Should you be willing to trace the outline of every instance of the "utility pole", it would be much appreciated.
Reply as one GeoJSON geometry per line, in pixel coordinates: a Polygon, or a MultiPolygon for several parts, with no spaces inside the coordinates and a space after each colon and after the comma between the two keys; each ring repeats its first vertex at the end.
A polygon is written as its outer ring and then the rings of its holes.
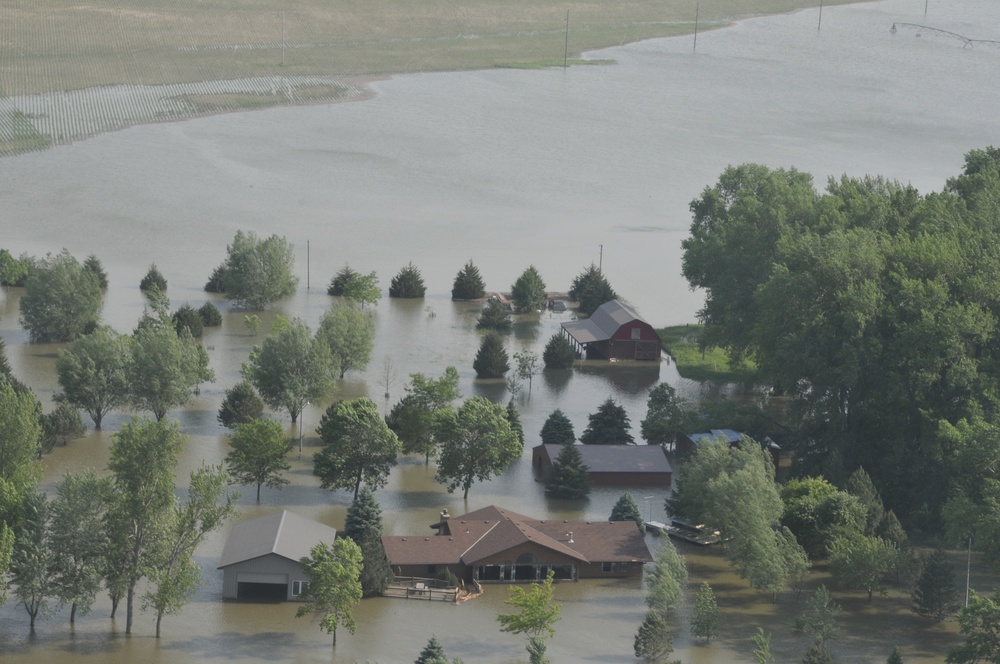
{"type": "Polygon", "coordinates": [[[285,13],[283,10],[281,13],[281,64],[282,68],[285,64],[285,13]]]}
{"type": "Polygon", "coordinates": [[[699,18],[700,4],[696,2],[696,15],[695,22],[694,39],[693,52],[696,52],[698,31],[699,23],[699,18]]]}
{"type": "Polygon", "coordinates": [[[817,29],[818,33],[821,29],[822,16],[823,6],[823,0],[820,0],[819,12],[819,16],[817,29]]]}
{"type": "Polygon", "coordinates": [[[564,53],[564,69],[566,69],[568,64],[568,45],[569,23],[569,11],[568,8],[566,12],[565,25],[565,30],[564,53]]]}
{"type": "Polygon", "coordinates": [[[310,287],[310,243],[307,239],[307,292],[310,287]]]}
{"type": "Polygon", "coordinates": [[[602,244],[600,245],[599,246],[599,272],[603,271],[602,270],[603,248],[603,244],[602,244]]]}

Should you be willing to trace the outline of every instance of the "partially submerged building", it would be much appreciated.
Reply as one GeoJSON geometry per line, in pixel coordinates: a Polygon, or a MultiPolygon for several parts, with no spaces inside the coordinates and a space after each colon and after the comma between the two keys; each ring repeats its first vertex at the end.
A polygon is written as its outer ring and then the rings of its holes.
{"type": "Polygon", "coordinates": [[[613,300],[600,306],[589,318],[562,323],[562,330],[579,354],[587,359],[657,361],[661,358],[662,343],[654,328],[637,314],[631,307],[617,300],[613,300]]]}
{"type": "Polygon", "coordinates": [[[610,522],[599,521],[538,520],[495,506],[491,506],[453,518],[445,510],[439,522],[431,526],[438,534],[426,536],[383,536],[382,540],[389,561],[396,576],[434,577],[446,568],[465,582],[496,583],[530,582],[543,580],[551,569],[558,580],[641,576],[643,563],[653,560],[635,521],[610,522]]]}
{"type": "MultiPolygon", "coordinates": [[[[632,486],[670,486],[672,478],[672,468],[662,448],[657,445],[575,445],[588,469],[588,477],[591,483],[597,485],[632,486]]],[[[559,444],[541,444],[533,448],[532,455],[533,466],[540,472],[546,474],[551,471],[563,446],[559,444]]]]}
{"type": "Polygon", "coordinates": [[[308,583],[308,578],[299,561],[310,554],[313,547],[321,542],[332,544],[337,533],[334,528],[301,516],[286,510],[237,523],[232,529],[224,547],[219,566],[224,572],[223,599],[248,599],[294,600],[300,596],[308,583]]]}
{"type": "MultiPolygon", "coordinates": [[[[712,429],[708,432],[687,434],[678,432],[675,436],[675,447],[678,452],[684,454],[694,452],[699,445],[716,441],[727,443],[732,447],[739,447],[744,439],[754,441],[749,436],[731,429],[712,429]]],[[[764,440],[764,447],[768,451],[776,468],[780,462],[781,447],[769,437],[764,440]]]]}

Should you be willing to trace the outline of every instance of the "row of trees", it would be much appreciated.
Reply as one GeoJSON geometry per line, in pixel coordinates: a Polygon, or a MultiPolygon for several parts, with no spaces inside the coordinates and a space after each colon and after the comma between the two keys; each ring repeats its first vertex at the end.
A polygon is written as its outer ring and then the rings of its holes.
{"type": "Polygon", "coordinates": [[[34,406],[28,399],[10,399],[14,393],[10,385],[0,385],[0,398],[7,401],[2,421],[7,432],[19,434],[15,439],[2,439],[5,453],[4,471],[17,467],[15,474],[4,473],[3,531],[1,539],[6,553],[0,557],[6,565],[14,599],[26,610],[33,630],[37,619],[48,616],[56,606],[70,604],[70,621],[88,612],[102,586],[112,600],[112,619],[122,599],[126,607],[126,633],[131,633],[141,583],[145,589],[141,603],[156,615],[156,636],[160,636],[162,617],[175,614],[190,600],[202,577],[192,555],[206,534],[222,526],[232,513],[237,495],[226,490],[227,477],[221,468],[204,466],[191,473],[185,502],[175,496],[174,473],[185,438],[175,422],[135,419],[114,435],[107,476],[99,477],[92,471],[65,474],[52,501],[37,490],[37,466],[29,460],[40,432],[31,419],[34,406]]]}

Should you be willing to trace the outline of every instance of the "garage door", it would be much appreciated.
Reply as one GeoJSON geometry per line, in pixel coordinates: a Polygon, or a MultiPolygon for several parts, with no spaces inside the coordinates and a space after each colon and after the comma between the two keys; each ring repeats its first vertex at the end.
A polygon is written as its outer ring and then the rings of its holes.
{"type": "Polygon", "coordinates": [[[276,584],[287,585],[287,575],[283,574],[242,573],[238,573],[237,583],[247,583],[276,584]]]}

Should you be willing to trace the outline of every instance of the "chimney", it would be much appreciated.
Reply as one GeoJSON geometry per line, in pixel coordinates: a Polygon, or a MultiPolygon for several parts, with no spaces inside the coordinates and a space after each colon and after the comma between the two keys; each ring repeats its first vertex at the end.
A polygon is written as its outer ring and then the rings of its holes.
{"type": "Polygon", "coordinates": [[[440,516],[441,520],[444,521],[448,520],[451,517],[447,508],[446,508],[441,511],[440,516]]]}
{"type": "Polygon", "coordinates": [[[568,541],[570,544],[574,543],[573,536],[573,532],[571,531],[567,533],[568,541]]]}

